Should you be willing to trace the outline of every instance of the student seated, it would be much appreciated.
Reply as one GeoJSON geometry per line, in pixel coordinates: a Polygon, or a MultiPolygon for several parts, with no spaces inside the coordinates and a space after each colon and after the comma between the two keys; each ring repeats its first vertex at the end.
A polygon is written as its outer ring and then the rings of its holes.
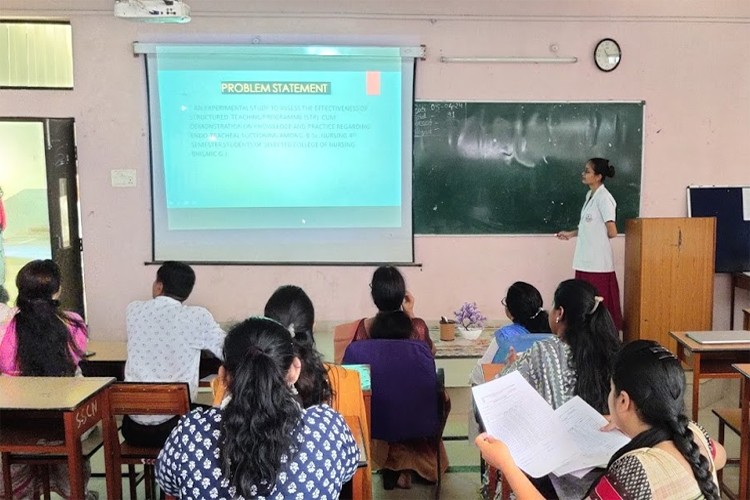
{"type": "MultiPolygon", "coordinates": [[[[437,445],[434,440],[424,438],[405,442],[391,443],[376,439],[372,440],[372,451],[374,466],[382,469],[384,489],[391,489],[396,486],[407,489],[411,487],[413,472],[428,482],[437,482],[436,464],[437,446],[441,455],[441,474],[447,470],[448,460],[442,440],[437,445]]],[[[399,306],[405,303],[405,289],[400,273],[393,267],[380,267],[373,276],[372,296],[380,311],[370,322],[367,333],[370,339],[409,340],[421,340],[416,334],[414,318],[399,306]]],[[[444,411],[442,418],[442,426],[444,426],[451,408],[449,396],[443,391],[444,411]]]]}
{"type": "MultiPolygon", "coordinates": [[[[704,430],[684,416],[685,377],[680,363],[672,353],[654,341],[640,340],[626,345],[615,360],[607,406],[612,423],[606,428],[618,428],[632,440],[612,456],[606,469],[597,479],[586,497],[592,499],[653,498],[663,500],[681,500],[691,498],[720,499],[720,494],[716,479],[716,469],[723,467],[726,457],[723,447],[709,438],[704,430]]],[[[505,444],[484,433],[475,440],[488,462],[502,471],[519,500],[539,499],[544,498],[516,465],[505,444]]]]}
{"type": "MultiPolygon", "coordinates": [[[[549,316],[549,326],[555,337],[535,343],[526,351],[516,356],[512,352],[501,376],[517,370],[554,410],[577,395],[602,414],[607,413],[607,399],[614,360],[621,344],[611,316],[593,286],[581,280],[570,279],[560,283],[555,292],[552,311],[549,316]]],[[[585,494],[594,478],[592,473],[580,478],[570,475],[559,477],[551,475],[537,483],[548,497],[571,498],[580,498],[585,494]]]]}
{"type": "Polygon", "coordinates": [[[428,328],[423,319],[414,316],[414,297],[406,288],[405,281],[398,269],[392,266],[380,266],[374,273],[370,285],[372,298],[378,310],[375,317],[366,318],[350,323],[336,327],[334,334],[334,357],[336,363],[340,363],[342,359],[347,346],[353,341],[371,338],[371,327],[377,316],[383,317],[403,312],[408,316],[411,322],[412,332],[410,338],[426,342],[434,354],[435,349],[428,332],[428,328]]]}
{"type": "MultiPolygon", "coordinates": [[[[189,384],[191,400],[195,402],[199,383],[199,369],[201,350],[206,349],[221,358],[225,334],[208,310],[202,307],[183,305],[193,289],[196,274],[188,264],[168,260],[158,270],[152,288],[152,300],[136,301],[129,304],[126,311],[126,323],[128,338],[127,348],[128,352],[124,375],[126,382],[184,382],[189,384]]],[[[169,433],[179,420],[179,416],[141,415],[130,415],[123,418],[122,433],[125,440],[132,445],[143,447],[161,447],[169,433]]]]}
{"type": "Polygon", "coordinates": [[[315,405],[305,409],[300,406],[292,389],[301,372],[301,361],[296,357],[290,333],[276,321],[266,318],[251,318],[230,329],[224,347],[224,363],[220,370],[227,383],[227,394],[220,408],[198,409],[183,417],[168,439],[159,455],[156,466],[156,479],[164,492],[184,499],[235,498],[338,498],[342,485],[353,477],[358,465],[359,453],[356,443],[343,417],[326,405],[315,405]]]}
{"type": "Polygon", "coordinates": [[[295,354],[300,360],[302,364],[301,372],[295,386],[304,407],[320,404],[331,404],[332,391],[320,353],[316,350],[313,332],[314,318],[314,307],[308,295],[299,287],[292,285],[285,285],[277,289],[268,300],[264,309],[264,315],[281,323],[293,336],[295,348],[295,354]]]}
{"type": "MultiPolygon", "coordinates": [[[[0,317],[0,374],[14,376],[35,376],[74,377],[79,370],[78,365],[85,352],[88,341],[87,327],[77,313],[60,310],[58,298],[60,294],[61,276],[59,267],[52,260],[34,260],[23,266],[16,277],[16,285],[18,289],[17,308],[11,309],[4,322],[0,317]]],[[[13,464],[11,470],[14,498],[37,498],[42,492],[42,478],[35,473],[30,466],[13,464]]],[[[70,498],[67,465],[49,465],[51,491],[65,498],[70,498]]],[[[84,466],[87,478],[91,471],[87,461],[84,466]]],[[[96,498],[96,493],[89,491],[86,498],[96,498]]],[[[0,497],[4,499],[2,483],[0,484],[0,497]]]]}
{"type": "Polygon", "coordinates": [[[477,385],[484,382],[481,365],[488,363],[504,363],[506,359],[498,357],[498,345],[504,341],[522,335],[530,333],[550,333],[550,327],[547,313],[543,308],[543,300],[541,294],[534,286],[524,282],[518,281],[511,285],[501,303],[504,307],[506,316],[512,323],[499,328],[494,334],[488,349],[471,372],[470,381],[471,385],[477,385]]]}
{"type": "Polygon", "coordinates": [[[10,299],[8,292],[4,286],[0,285],[0,325],[7,323],[11,318],[14,313],[13,309],[7,305],[10,299]]]}

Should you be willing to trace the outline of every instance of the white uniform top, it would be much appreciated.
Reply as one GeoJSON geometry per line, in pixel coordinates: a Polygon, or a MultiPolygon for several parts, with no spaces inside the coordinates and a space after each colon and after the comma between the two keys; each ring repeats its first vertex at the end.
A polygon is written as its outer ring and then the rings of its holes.
{"type": "MultiPolygon", "coordinates": [[[[125,369],[125,382],[188,382],[190,389],[191,401],[195,401],[198,389],[201,350],[206,349],[221,359],[225,333],[216,322],[210,312],[202,307],[185,305],[175,299],[165,296],[160,296],[147,301],[136,301],[129,304],[126,311],[126,319],[128,339],[127,347],[128,353],[125,369]]],[[[168,420],[172,416],[150,415],[130,415],[133,420],[143,425],[155,425],[168,420]]]]}
{"type": "Polygon", "coordinates": [[[601,185],[592,194],[591,190],[587,193],[578,228],[578,234],[573,262],[573,268],[580,271],[591,272],[614,272],[614,266],[613,252],[607,233],[606,222],[615,221],[616,213],[616,202],[605,186],[601,185]]]}

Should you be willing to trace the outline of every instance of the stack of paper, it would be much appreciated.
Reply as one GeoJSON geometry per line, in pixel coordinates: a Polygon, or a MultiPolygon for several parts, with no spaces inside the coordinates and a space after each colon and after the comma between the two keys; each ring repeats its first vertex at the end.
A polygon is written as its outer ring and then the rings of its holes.
{"type": "Polygon", "coordinates": [[[525,472],[533,477],[540,477],[553,473],[559,476],[569,474],[581,477],[594,467],[604,467],[615,452],[629,442],[629,438],[618,431],[604,432],[600,430],[607,422],[605,418],[579,397],[575,397],[554,411],[517,371],[472,388],[475,401],[486,430],[492,436],[505,442],[518,466],[525,472]]]}

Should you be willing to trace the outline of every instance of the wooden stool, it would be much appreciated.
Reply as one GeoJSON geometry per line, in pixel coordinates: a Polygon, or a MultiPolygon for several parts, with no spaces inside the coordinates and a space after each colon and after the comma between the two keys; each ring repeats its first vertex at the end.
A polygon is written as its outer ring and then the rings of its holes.
{"type": "MultiPolygon", "coordinates": [[[[741,408],[719,408],[711,410],[718,418],[719,422],[718,435],[718,442],[724,446],[725,436],[725,428],[727,427],[739,436],[741,435],[741,408]]],[[[723,469],[717,471],[717,476],[721,492],[733,500],[738,500],[738,494],[730,490],[727,484],[723,480],[723,469]]],[[[735,458],[731,459],[727,458],[727,465],[732,464],[739,465],[739,458],[735,458]]],[[[741,443],[741,446],[745,446],[745,443],[741,443]]]]}

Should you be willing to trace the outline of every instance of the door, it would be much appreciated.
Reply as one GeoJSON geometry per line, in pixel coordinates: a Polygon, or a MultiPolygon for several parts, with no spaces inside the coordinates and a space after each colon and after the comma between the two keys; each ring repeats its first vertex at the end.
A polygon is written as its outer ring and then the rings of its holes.
{"type": "Polygon", "coordinates": [[[83,285],[82,256],[82,243],[79,220],[77,170],[74,121],[71,117],[62,119],[44,119],[46,157],[50,232],[50,240],[52,259],[60,266],[62,277],[62,291],[60,299],[62,309],[76,312],[85,318],[85,305],[83,285]]]}

